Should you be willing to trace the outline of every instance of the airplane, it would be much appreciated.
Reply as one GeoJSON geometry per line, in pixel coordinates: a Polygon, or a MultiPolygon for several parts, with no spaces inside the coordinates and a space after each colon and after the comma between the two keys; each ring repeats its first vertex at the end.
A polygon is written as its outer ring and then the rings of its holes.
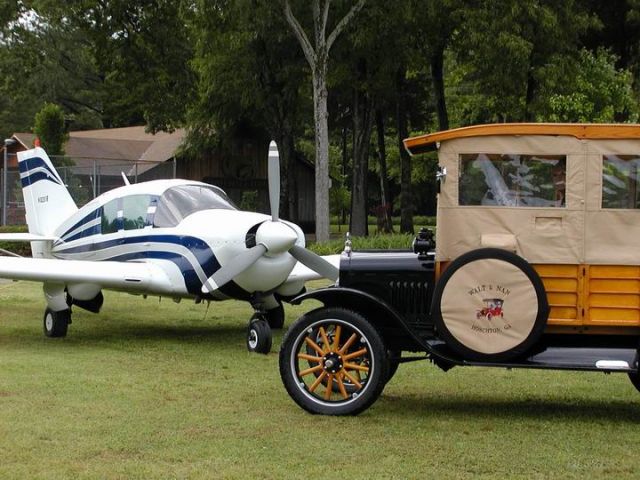
{"type": "Polygon", "coordinates": [[[305,281],[324,277],[335,281],[338,276],[339,255],[320,256],[306,249],[304,234],[296,224],[279,219],[280,177],[277,143],[271,141],[268,155],[268,179],[271,216],[239,210],[221,188],[204,183],[187,180],[159,180],[130,184],[123,173],[125,185],[105,193],[78,208],[45,151],[40,147],[17,153],[29,233],[0,234],[0,240],[31,242],[32,258],[0,256],[0,278],[42,282],[46,305],[42,328],[47,337],[66,337],[73,306],[95,313],[100,312],[104,299],[102,290],[116,290],[135,294],[172,297],[176,302],[186,298],[199,302],[235,299],[250,302],[255,312],[249,323],[246,341],[248,350],[267,354],[271,347],[271,328],[282,328],[284,320],[283,300],[289,300],[304,291],[305,281]]]}

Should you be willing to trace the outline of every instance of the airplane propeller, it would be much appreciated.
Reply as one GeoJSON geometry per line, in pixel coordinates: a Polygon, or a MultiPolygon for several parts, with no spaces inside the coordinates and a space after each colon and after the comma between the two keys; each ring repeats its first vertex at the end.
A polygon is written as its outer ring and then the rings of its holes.
{"type": "Polygon", "coordinates": [[[339,270],[320,256],[302,247],[294,245],[298,238],[296,232],[279,218],[280,188],[280,174],[279,155],[276,143],[272,141],[269,146],[268,165],[268,180],[271,215],[271,221],[265,221],[259,226],[255,234],[256,245],[230,260],[211,276],[202,286],[202,292],[208,294],[232,280],[251,266],[264,255],[272,256],[288,252],[298,261],[321,276],[334,280],[339,277],[339,270]]]}

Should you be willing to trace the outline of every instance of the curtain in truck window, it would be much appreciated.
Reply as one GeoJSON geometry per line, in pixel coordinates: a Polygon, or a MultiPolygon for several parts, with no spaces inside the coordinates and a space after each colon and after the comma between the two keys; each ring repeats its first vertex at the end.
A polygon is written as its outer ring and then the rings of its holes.
{"type": "Polygon", "coordinates": [[[470,205],[521,207],[565,207],[566,169],[566,155],[528,155],[506,154],[461,154],[460,158],[459,195],[459,205],[470,205]]]}
{"type": "Polygon", "coordinates": [[[640,208],[640,190],[638,187],[638,176],[640,161],[640,156],[630,155],[605,155],[603,158],[602,181],[602,208],[611,209],[636,209],[640,208]]]}

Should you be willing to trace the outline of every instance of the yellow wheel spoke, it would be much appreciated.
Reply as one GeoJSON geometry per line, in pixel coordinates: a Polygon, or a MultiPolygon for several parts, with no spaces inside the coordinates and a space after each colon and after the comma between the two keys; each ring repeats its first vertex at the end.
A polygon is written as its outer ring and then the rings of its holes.
{"type": "Polygon", "coordinates": [[[344,368],[350,370],[356,370],[365,372],[369,372],[369,367],[364,366],[362,365],[345,362],[344,364],[344,368]]]}
{"type": "Polygon", "coordinates": [[[359,389],[362,388],[362,384],[354,377],[346,371],[344,371],[344,376],[353,384],[359,389]]]}
{"type": "Polygon", "coordinates": [[[308,360],[309,361],[318,362],[318,363],[322,361],[322,358],[320,357],[316,357],[308,354],[302,353],[300,353],[296,356],[300,359],[308,360]]]}
{"type": "Polygon", "coordinates": [[[335,330],[334,341],[332,351],[338,351],[339,345],[340,345],[341,329],[341,325],[337,325],[335,330]]]}
{"type": "Polygon", "coordinates": [[[326,391],[324,396],[325,400],[330,400],[331,395],[332,391],[332,387],[334,375],[332,374],[328,374],[327,385],[326,391]]]}
{"type": "Polygon", "coordinates": [[[327,374],[324,370],[322,373],[309,388],[309,391],[312,392],[320,385],[324,378],[327,374]]]}
{"type": "Polygon", "coordinates": [[[316,351],[319,355],[323,356],[325,352],[312,340],[308,337],[305,337],[305,342],[316,351]]]}
{"type": "Polygon", "coordinates": [[[336,382],[337,380],[339,390],[344,399],[348,399],[348,395],[345,388],[343,380],[341,375],[337,375],[336,378],[336,382]]]}
{"type": "Polygon", "coordinates": [[[353,333],[351,336],[338,352],[341,355],[343,355],[351,345],[357,338],[357,334],[353,333]]]}
{"type": "Polygon", "coordinates": [[[326,352],[330,352],[331,350],[331,345],[325,332],[324,327],[320,327],[319,330],[323,343],[323,347],[326,347],[326,352]]]}
{"type": "Polygon", "coordinates": [[[317,365],[317,366],[309,368],[299,372],[298,376],[302,377],[309,374],[321,371],[323,368],[323,366],[321,365],[317,365]]]}
{"type": "Polygon", "coordinates": [[[346,361],[351,359],[357,357],[361,356],[367,353],[367,349],[365,348],[363,348],[357,351],[343,356],[343,360],[346,361]]]}

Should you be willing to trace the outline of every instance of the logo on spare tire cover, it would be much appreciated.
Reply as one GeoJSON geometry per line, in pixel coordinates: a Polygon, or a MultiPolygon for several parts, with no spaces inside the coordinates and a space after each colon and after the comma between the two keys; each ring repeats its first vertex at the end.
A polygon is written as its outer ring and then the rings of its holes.
{"type": "Polygon", "coordinates": [[[510,289],[501,285],[491,284],[478,285],[468,290],[468,294],[473,297],[477,297],[481,302],[482,307],[475,310],[475,317],[470,328],[478,333],[493,334],[500,333],[511,328],[511,324],[505,319],[505,301],[511,293],[510,289]]]}

